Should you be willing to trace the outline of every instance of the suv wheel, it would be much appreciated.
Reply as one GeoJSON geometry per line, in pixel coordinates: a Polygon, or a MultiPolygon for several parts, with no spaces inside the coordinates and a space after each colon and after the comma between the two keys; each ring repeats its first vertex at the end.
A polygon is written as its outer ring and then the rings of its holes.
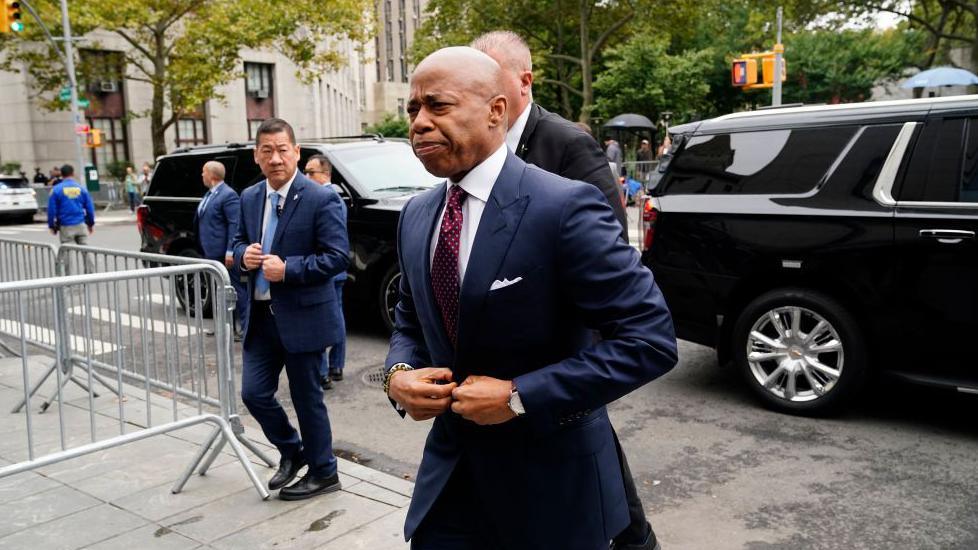
{"type": "MultiPolygon", "coordinates": [[[[197,294],[199,285],[200,301],[204,318],[209,318],[213,316],[210,286],[204,277],[198,277],[177,275],[174,279],[175,293],[182,308],[192,316],[196,316],[197,294]],[[195,281],[201,283],[196,285],[195,281]]],[[[175,255],[180,256],[194,258],[202,257],[193,247],[182,250],[175,255]]]]}
{"type": "Polygon", "coordinates": [[[401,274],[398,263],[394,263],[385,273],[381,280],[379,291],[378,301],[380,317],[383,322],[385,327],[389,332],[393,332],[394,328],[394,311],[399,299],[399,289],[401,274]]]}
{"type": "Polygon", "coordinates": [[[761,295],[745,308],[734,326],[732,348],[735,362],[751,389],[766,405],[783,412],[814,415],[829,413],[841,406],[864,381],[867,371],[867,351],[855,319],[834,299],[817,292],[800,289],[781,289],[761,295]]]}

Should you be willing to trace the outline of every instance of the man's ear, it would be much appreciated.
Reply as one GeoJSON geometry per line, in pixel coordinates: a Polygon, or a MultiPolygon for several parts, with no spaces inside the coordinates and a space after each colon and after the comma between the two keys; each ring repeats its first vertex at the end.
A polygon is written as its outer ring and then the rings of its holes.
{"type": "Polygon", "coordinates": [[[501,94],[492,98],[489,103],[490,111],[490,127],[495,127],[501,124],[505,126],[507,123],[507,113],[508,107],[506,97],[501,94]]]}
{"type": "Polygon", "coordinates": [[[532,71],[527,70],[522,72],[520,76],[520,80],[521,84],[520,91],[522,96],[529,96],[531,92],[533,80],[533,75],[532,71]]]}

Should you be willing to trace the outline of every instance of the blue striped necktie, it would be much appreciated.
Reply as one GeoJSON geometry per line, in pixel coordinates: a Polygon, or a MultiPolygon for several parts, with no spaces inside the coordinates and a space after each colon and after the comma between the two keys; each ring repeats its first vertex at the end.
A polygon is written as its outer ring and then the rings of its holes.
{"type": "MultiPolygon", "coordinates": [[[[267,226],[263,234],[262,243],[262,254],[265,255],[269,254],[277,227],[279,215],[278,208],[278,203],[281,196],[277,193],[272,193],[269,197],[271,210],[268,220],[267,226]]],[[[270,291],[270,282],[266,279],[262,270],[259,270],[256,280],[256,288],[260,295],[264,295],[270,291]]]]}

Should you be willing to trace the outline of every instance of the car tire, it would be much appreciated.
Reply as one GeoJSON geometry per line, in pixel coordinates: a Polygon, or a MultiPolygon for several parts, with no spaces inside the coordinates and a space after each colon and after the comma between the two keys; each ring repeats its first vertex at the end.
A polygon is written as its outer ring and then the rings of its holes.
{"type": "Polygon", "coordinates": [[[401,274],[399,264],[395,262],[386,270],[380,280],[380,284],[377,291],[377,309],[381,320],[385,328],[389,332],[393,332],[394,328],[394,309],[399,299],[399,286],[401,274]]]}
{"type": "Polygon", "coordinates": [[[868,351],[857,321],[838,301],[820,292],[798,288],[785,288],[763,294],[749,303],[737,319],[732,332],[731,350],[734,362],[752,392],[769,408],[792,414],[816,416],[838,412],[862,386],[868,374],[868,351]]]}
{"type": "MultiPolygon", "coordinates": [[[[194,277],[186,277],[186,285],[184,281],[185,277],[179,275],[173,278],[176,296],[182,308],[191,316],[196,316],[196,309],[197,301],[195,296],[194,277]]],[[[212,318],[213,314],[213,303],[211,298],[209,285],[202,285],[203,293],[201,298],[202,314],[204,318],[212,318]]],[[[187,248],[177,252],[177,256],[193,258],[202,258],[201,254],[195,249],[191,248],[187,248]]]]}

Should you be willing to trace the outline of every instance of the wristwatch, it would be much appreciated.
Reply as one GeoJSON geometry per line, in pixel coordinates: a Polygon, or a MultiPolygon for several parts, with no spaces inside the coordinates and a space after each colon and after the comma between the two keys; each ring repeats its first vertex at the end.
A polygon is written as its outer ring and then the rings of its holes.
{"type": "Polygon", "coordinates": [[[517,390],[514,385],[509,398],[508,405],[511,411],[518,416],[523,416],[526,412],[521,400],[520,396],[517,390]]]}
{"type": "Polygon", "coordinates": [[[413,367],[405,363],[396,363],[386,372],[383,383],[383,389],[384,393],[389,395],[390,386],[391,378],[395,372],[403,371],[407,371],[414,370],[413,367]]]}

